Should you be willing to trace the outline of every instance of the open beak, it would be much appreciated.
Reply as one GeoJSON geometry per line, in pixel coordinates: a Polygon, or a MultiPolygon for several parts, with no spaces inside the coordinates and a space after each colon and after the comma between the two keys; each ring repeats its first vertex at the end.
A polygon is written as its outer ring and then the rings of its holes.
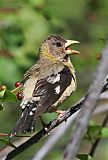
{"type": "Polygon", "coordinates": [[[68,47],[71,46],[69,45],[80,43],[80,42],[73,40],[66,40],[65,47],[66,51],[68,55],[79,54],[80,52],[72,49],[68,47]]]}

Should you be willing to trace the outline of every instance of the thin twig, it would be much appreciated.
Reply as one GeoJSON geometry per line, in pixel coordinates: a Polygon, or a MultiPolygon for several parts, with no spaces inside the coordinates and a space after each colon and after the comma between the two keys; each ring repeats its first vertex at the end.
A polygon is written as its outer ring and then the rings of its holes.
{"type": "MultiPolygon", "coordinates": [[[[97,138],[93,144],[91,150],[90,151],[90,155],[93,156],[99,143],[101,139],[102,138],[97,138]]],[[[104,127],[107,125],[108,121],[108,113],[105,117],[103,122],[101,126],[104,127]]],[[[100,130],[97,135],[100,135],[101,134],[101,130],[100,130]]]]}
{"type": "MultiPolygon", "coordinates": [[[[102,58],[98,66],[95,80],[94,80],[92,85],[90,86],[89,93],[84,103],[82,110],[82,114],[78,120],[76,124],[75,130],[73,131],[72,136],[66,148],[64,155],[64,160],[74,160],[78,152],[82,141],[87,129],[87,127],[90,117],[96,106],[97,100],[98,102],[99,94],[101,93],[102,89],[102,83],[107,75],[108,73],[108,46],[106,46],[102,53],[102,58]]],[[[104,92],[104,89],[103,90],[104,92]]]]}
{"type": "Polygon", "coordinates": [[[12,90],[10,91],[13,93],[18,93],[16,92],[21,91],[22,85],[20,85],[20,86],[15,88],[12,90]]]}
{"type": "Polygon", "coordinates": [[[108,111],[108,103],[105,104],[101,105],[100,105],[94,110],[93,115],[102,114],[103,113],[107,113],[108,111]]]}

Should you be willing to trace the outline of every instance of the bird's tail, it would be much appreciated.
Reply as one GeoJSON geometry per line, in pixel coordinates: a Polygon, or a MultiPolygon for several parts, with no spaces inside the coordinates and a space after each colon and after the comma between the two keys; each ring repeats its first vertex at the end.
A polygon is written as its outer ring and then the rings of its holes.
{"type": "Polygon", "coordinates": [[[10,135],[10,137],[14,136],[15,135],[19,132],[23,133],[30,132],[34,131],[35,129],[35,121],[36,117],[35,119],[35,114],[37,107],[36,101],[35,103],[29,101],[29,103],[28,101],[25,105],[25,103],[21,103],[22,110],[22,114],[20,118],[17,122],[15,127],[13,129],[10,135]]]}

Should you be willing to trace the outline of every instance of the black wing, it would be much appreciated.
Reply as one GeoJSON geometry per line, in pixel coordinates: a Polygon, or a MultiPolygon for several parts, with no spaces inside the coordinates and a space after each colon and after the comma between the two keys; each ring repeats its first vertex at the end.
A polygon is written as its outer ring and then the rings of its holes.
{"type": "Polygon", "coordinates": [[[22,109],[22,115],[18,121],[14,129],[12,130],[11,135],[11,136],[15,134],[20,131],[23,132],[29,131],[30,132],[35,129],[34,128],[35,119],[37,119],[43,112],[47,112],[54,103],[58,101],[58,100],[66,89],[71,83],[72,79],[75,82],[74,76],[73,76],[70,71],[66,66],[64,69],[57,74],[53,74],[48,77],[47,77],[43,79],[38,80],[36,84],[35,88],[33,92],[33,97],[37,97],[37,102],[35,99],[31,101],[25,102],[21,105],[22,109]]]}
{"type": "Polygon", "coordinates": [[[68,68],[69,67],[65,67],[64,69],[57,74],[53,74],[48,77],[45,78],[38,81],[35,87],[35,89],[33,93],[33,97],[40,97],[40,99],[37,106],[37,113],[41,113],[40,114],[47,111],[49,108],[51,106],[58,100],[66,89],[71,83],[72,79],[74,82],[75,80],[70,71],[68,68]]]}

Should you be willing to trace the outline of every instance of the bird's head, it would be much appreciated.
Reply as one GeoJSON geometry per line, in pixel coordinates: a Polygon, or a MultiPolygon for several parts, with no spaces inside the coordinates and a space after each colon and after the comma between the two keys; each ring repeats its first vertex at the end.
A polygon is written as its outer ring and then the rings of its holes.
{"type": "Polygon", "coordinates": [[[62,62],[62,61],[66,60],[69,56],[74,54],[78,54],[79,52],[75,50],[69,48],[70,45],[77,43],[79,43],[78,41],[72,40],[66,40],[60,36],[58,35],[51,35],[47,37],[43,42],[40,49],[41,55],[41,57],[48,58],[49,60],[62,62]]]}

